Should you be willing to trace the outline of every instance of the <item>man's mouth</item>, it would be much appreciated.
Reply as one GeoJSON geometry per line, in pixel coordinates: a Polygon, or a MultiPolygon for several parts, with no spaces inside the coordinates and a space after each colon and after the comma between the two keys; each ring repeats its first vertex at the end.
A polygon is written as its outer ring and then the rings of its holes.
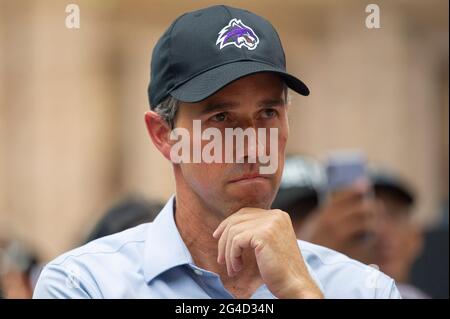
{"type": "Polygon", "coordinates": [[[253,173],[249,174],[246,174],[242,175],[239,177],[230,181],[230,183],[242,182],[249,181],[255,181],[261,179],[267,179],[267,176],[262,175],[258,173],[253,173]]]}

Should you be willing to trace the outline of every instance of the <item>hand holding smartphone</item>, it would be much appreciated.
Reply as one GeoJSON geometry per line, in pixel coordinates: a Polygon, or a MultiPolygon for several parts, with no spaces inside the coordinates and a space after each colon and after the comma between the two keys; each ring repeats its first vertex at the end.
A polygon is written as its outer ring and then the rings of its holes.
{"type": "Polygon", "coordinates": [[[326,166],[327,188],[326,186],[327,193],[332,193],[350,187],[355,183],[360,181],[369,183],[369,179],[366,164],[366,159],[362,153],[353,151],[346,152],[342,152],[333,154],[327,160],[326,166]]]}
{"type": "MultiPolygon", "coordinates": [[[[359,183],[365,184],[363,188],[365,191],[361,193],[360,202],[366,199],[374,198],[373,190],[370,185],[370,180],[367,168],[367,161],[365,157],[361,152],[353,151],[345,151],[347,152],[334,153],[329,157],[325,167],[327,180],[326,187],[326,198],[330,198],[331,196],[340,195],[349,190],[355,189],[356,184],[359,183]]],[[[372,231],[368,230],[357,236],[357,240],[366,243],[374,236],[372,231]]],[[[365,211],[361,211],[361,215],[371,216],[373,212],[365,211]]],[[[354,205],[358,205],[356,201],[354,205]]]]}

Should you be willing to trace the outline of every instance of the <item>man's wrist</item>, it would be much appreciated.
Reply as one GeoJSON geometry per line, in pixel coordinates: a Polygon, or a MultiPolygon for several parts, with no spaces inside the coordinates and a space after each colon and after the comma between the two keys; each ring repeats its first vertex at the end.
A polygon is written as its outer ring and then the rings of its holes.
{"type": "Polygon", "coordinates": [[[306,283],[304,281],[297,283],[291,283],[289,288],[284,291],[278,298],[285,299],[324,299],[324,296],[321,290],[317,286],[314,282],[310,282],[306,283]]]}

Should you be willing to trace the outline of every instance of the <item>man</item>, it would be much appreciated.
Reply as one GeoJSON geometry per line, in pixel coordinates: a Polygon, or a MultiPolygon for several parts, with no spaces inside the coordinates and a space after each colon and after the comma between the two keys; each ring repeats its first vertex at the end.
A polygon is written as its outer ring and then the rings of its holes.
{"type": "Polygon", "coordinates": [[[377,265],[381,270],[396,280],[400,292],[403,298],[410,299],[427,298],[426,294],[409,283],[411,269],[414,262],[420,254],[422,246],[422,234],[419,228],[412,221],[412,212],[414,205],[415,197],[414,193],[407,184],[394,174],[381,169],[371,170],[370,178],[375,197],[373,199],[356,196],[358,187],[349,187],[344,191],[348,194],[355,193],[355,197],[349,196],[329,197],[321,203],[321,194],[325,191],[324,170],[318,161],[302,156],[294,156],[287,159],[279,192],[272,206],[289,212],[298,238],[336,250],[360,261],[377,265]],[[354,222],[355,216],[368,215],[376,214],[371,223],[364,223],[360,226],[354,222]],[[369,242],[361,241],[356,235],[361,232],[370,233],[374,235],[369,242]],[[366,200],[376,201],[379,205],[375,205],[370,209],[361,209],[361,203],[366,200]]]}
{"type": "Polygon", "coordinates": [[[121,233],[103,238],[63,255],[47,265],[36,288],[35,297],[76,298],[109,298],[128,297],[151,298],[351,298],[395,298],[399,296],[393,280],[383,274],[333,251],[304,242],[297,242],[288,213],[270,208],[280,182],[288,131],[286,96],[287,87],[303,95],[309,95],[309,89],[300,80],[286,72],[284,53],[277,33],[268,21],[248,11],[224,6],[214,6],[183,15],[174,21],[154,48],[149,93],[151,110],[145,114],[147,129],[154,145],[172,164],[176,186],[176,195],[170,199],[153,223],[141,225],[121,233]],[[219,146],[228,145],[221,137],[232,129],[245,129],[248,134],[258,129],[257,143],[250,143],[251,137],[247,139],[246,147],[237,147],[226,153],[219,148],[209,148],[210,144],[195,138],[197,121],[204,127],[202,136],[215,136],[219,146]],[[176,136],[188,137],[188,149],[179,146],[176,136]],[[278,165],[265,167],[267,154],[278,165]],[[216,161],[203,160],[207,148],[216,161]],[[202,160],[194,158],[200,148],[202,160]],[[272,134],[262,136],[266,129],[272,134]],[[173,128],[179,129],[175,135],[173,128]]]}
{"type": "Polygon", "coordinates": [[[378,265],[382,271],[393,277],[398,283],[398,288],[401,294],[404,299],[419,299],[430,298],[424,292],[410,284],[410,274],[414,263],[421,253],[423,244],[423,236],[422,231],[418,225],[413,222],[413,211],[415,200],[415,195],[411,188],[401,179],[390,172],[378,170],[372,177],[376,197],[381,203],[378,215],[378,220],[376,231],[374,250],[374,263],[378,265]]]}
{"type": "Polygon", "coordinates": [[[372,190],[370,183],[358,181],[333,192],[327,191],[327,186],[325,169],[319,161],[303,156],[293,156],[287,160],[286,166],[284,171],[280,189],[272,207],[278,208],[288,212],[291,216],[297,236],[297,238],[335,250],[364,263],[370,264],[374,263],[373,253],[374,249],[374,240],[368,240],[361,234],[373,234],[377,225],[375,216],[378,208],[376,199],[371,196],[369,197],[365,195],[372,190]]]}

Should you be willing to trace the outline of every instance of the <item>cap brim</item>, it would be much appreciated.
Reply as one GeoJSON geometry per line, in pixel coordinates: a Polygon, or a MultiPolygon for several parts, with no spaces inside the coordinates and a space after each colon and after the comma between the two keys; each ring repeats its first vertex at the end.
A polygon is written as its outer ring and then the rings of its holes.
{"type": "Polygon", "coordinates": [[[376,193],[383,190],[386,190],[396,194],[401,198],[409,205],[413,205],[415,200],[413,195],[411,191],[408,190],[406,186],[404,186],[399,183],[391,181],[380,180],[376,180],[372,182],[376,193]]]}
{"type": "Polygon", "coordinates": [[[307,86],[299,79],[281,69],[265,63],[253,61],[237,61],[231,63],[225,64],[210,70],[204,72],[196,76],[169,92],[172,96],[181,101],[192,103],[202,101],[232,82],[237,80],[245,76],[261,72],[271,72],[279,74],[285,82],[288,87],[294,91],[302,95],[307,96],[310,92],[307,86]]]}

